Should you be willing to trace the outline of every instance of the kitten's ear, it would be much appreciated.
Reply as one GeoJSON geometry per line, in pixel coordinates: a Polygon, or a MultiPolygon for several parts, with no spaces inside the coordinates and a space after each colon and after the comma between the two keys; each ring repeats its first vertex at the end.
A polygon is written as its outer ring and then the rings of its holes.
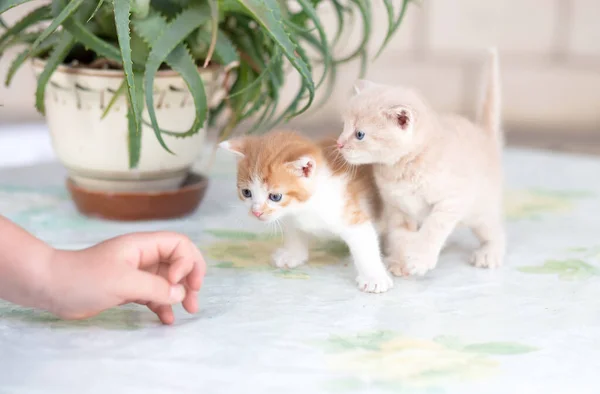
{"type": "Polygon", "coordinates": [[[407,130],[414,125],[416,120],[415,113],[412,109],[406,106],[401,105],[397,106],[391,107],[385,111],[385,115],[395,121],[400,129],[407,130]]]}
{"type": "Polygon", "coordinates": [[[359,94],[362,91],[366,89],[375,85],[373,82],[366,80],[360,79],[359,81],[358,79],[354,85],[354,90],[355,94],[359,94]]]}
{"type": "Polygon", "coordinates": [[[221,142],[219,145],[220,148],[235,154],[240,157],[245,157],[245,140],[242,138],[236,138],[238,139],[233,139],[221,142]]]}
{"type": "Polygon", "coordinates": [[[303,156],[296,160],[286,164],[287,168],[293,172],[296,176],[305,178],[309,178],[313,176],[315,172],[316,168],[316,162],[312,157],[308,156],[303,156]]]}

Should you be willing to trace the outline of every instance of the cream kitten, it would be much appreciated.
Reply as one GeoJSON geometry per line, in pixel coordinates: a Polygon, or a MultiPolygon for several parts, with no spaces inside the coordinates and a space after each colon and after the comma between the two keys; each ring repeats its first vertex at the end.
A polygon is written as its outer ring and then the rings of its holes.
{"type": "Polygon", "coordinates": [[[386,270],[382,260],[378,236],[375,225],[381,213],[381,201],[373,179],[372,166],[349,166],[338,153],[334,139],[316,143],[296,133],[279,131],[259,136],[242,137],[221,143],[220,147],[234,153],[240,157],[238,164],[237,185],[240,199],[246,202],[252,215],[261,221],[268,222],[280,221],[284,231],[284,246],[273,254],[273,263],[278,267],[293,268],[305,263],[309,258],[308,235],[320,237],[335,236],[345,241],[348,245],[358,273],[357,282],[360,289],[367,292],[382,293],[393,287],[393,282],[386,270]]]}
{"type": "Polygon", "coordinates": [[[342,155],[352,164],[374,164],[375,178],[384,202],[384,215],[388,220],[387,258],[390,271],[396,275],[422,275],[436,266],[439,254],[447,238],[459,223],[471,228],[482,244],[470,261],[477,267],[496,267],[502,264],[505,252],[505,235],[503,222],[502,201],[503,178],[501,161],[503,140],[500,124],[499,70],[496,49],[491,49],[489,75],[477,125],[458,115],[437,114],[420,95],[411,89],[382,85],[360,80],[356,87],[357,94],[352,98],[344,115],[344,129],[338,141],[342,155]],[[404,219],[404,214],[414,221],[419,231],[409,233],[399,225],[404,219]]]}

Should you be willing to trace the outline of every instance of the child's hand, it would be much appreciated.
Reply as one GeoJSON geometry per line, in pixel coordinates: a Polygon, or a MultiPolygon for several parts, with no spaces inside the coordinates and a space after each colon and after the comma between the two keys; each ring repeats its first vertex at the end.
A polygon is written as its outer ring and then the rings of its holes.
{"type": "Polygon", "coordinates": [[[171,305],[181,302],[188,312],[193,313],[198,309],[197,295],[201,286],[206,267],[201,253],[189,239],[181,235],[173,233],[136,233],[115,238],[81,251],[57,251],[53,254],[49,267],[49,281],[46,293],[50,301],[43,307],[64,319],[79,319],[91,317],[106,309],[130,302],[135,302],[146,305],[155,313],[164,324],[173,324],[174,317],[171,305]]]}

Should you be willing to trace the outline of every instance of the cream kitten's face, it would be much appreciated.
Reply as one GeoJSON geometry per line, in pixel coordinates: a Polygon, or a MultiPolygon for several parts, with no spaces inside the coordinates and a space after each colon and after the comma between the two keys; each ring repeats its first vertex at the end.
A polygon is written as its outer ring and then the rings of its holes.
{"type": "Polygon", "coordinates": [[[367,164],[378,163],[393,164],[413,149],[414,144],[419,140],[416,134],[416,118],[417,110],[420,106],[418,100],[411,100],[412,93],[408,91],[403,91],[398,88],[376,84],[366,81],[359,81],[355,87],[357,93],[351,100],[343,115],[344,124],[343,131],[338,139],[338,147],[344,158],[351,164],[367,164]]]}
{"type": "Polygon", "coordinates": [[[316,163],[308,147],[303,146],[304,140],[296,140],[296,135],[289,133],[273,133],[262,136],[242,138],[224,142],[219,146],[239,156],[237,179],[238,196],[246,204],[250,215],[263,222],[273,222],[291,213],[311,196],[316,163]]]}

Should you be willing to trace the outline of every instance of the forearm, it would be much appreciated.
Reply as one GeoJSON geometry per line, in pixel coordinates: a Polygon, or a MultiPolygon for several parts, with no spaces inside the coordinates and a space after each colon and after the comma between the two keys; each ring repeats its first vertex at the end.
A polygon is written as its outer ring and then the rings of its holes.
{"type": "Polygon", "coordinates": [[[54,252],[53,248],[25,231],[0,215],[0,298],[23,306],[44,308],[40,300],[46,299],[45,288],[46,290],[49,270],[49,263],[54,252]]]}

